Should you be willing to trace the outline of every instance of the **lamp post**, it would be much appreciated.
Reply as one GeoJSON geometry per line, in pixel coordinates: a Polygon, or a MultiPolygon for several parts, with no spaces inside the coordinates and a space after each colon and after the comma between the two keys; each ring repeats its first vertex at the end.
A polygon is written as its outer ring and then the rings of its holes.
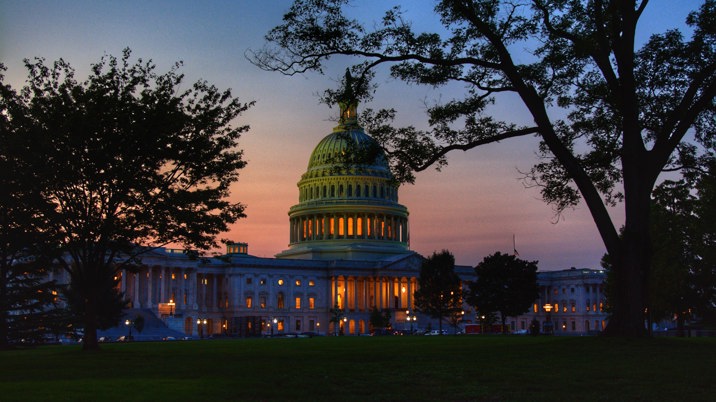
{"type": "Polygon", "coordinates": [[[320,322],[317,322],[316,325],[316,329],[317,335],[320,335],[320,322]]]}
{"type": "Polygon", "coordinates": [[[343,325],[341,329],[341,335],[345,335],[347,322],[348,321],[347,317],[343,317],[343,325]]]}
{"type": "Polygon", "coordinates": [[[546,313],[546,320],[544,326],[545,333],[550,333],[550,335],[553,331],[553,325],[551,321],[551,312],[553,308],[553,307],[550,303],[546,303],[543,307],[546,313]]]}
{"type": "Polygon", "coordinates": [[[169,303],[168,304],[170,308],[170,317],[173,317],[174,313],[174,311],[175,303],[173,299],[170,299],[169,303]]]}
{"type": "Polygon", "coordinates": [[[131,320],[127,319],[126,321],[125,319],[125,324],[128,328],[128,340],[131,339],[132,335],[132,326],[133,322],[131,320]]]}
{"type": "Polygon", "coordinates": [[[204,337],[204,328],[202,327],[206,327],[207,323],[207,319],[205,318],[203,319],[197,319],[197,325],[200,337],[200,339],[203,339],[204,337]]]}

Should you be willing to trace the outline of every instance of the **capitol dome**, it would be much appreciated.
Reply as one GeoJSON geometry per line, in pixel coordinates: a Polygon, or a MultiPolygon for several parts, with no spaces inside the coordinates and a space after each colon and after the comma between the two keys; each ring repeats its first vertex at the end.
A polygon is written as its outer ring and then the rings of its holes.
{"type": "Polygon", "coordinates": [[[398,184],[391,172],[383,150],[373,138],[366,134],[357,121],[356,100],[342,105],[339,125],[319,142],[310,157],[307,169],[298,183],[299,203],[289,209],[290,231],[289,249],[277,254],[277,258],[311,259],[380,260],[399,254],[409,253],[408,209],[398,202],[398,184]]]}

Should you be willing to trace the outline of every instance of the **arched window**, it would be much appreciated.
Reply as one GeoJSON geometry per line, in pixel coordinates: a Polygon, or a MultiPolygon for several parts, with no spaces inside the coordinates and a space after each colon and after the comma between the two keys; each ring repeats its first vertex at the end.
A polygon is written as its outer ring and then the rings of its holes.
{"type": "Polygon", "coordinates": [[[335,197],[335,185],[331,185],[331,195],[329,196],[334,197],[335,197]]]}
{"type": "Polygon", "coordinates": [[[352,186],[350,183],[347,188],[347,195],[348,197],[352,197],[353,195],[352,186]]]}
{"type": "Polygon", "coordinates": [[[362,186],[358,185],[356,187],[356,197],[361,197],[361,187],[362,186]]]}

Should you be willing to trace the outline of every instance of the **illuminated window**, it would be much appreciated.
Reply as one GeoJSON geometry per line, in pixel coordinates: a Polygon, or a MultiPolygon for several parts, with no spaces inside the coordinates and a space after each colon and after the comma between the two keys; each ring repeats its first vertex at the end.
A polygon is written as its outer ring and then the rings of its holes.
{"type": "Polygon", "coordinates": [[[285,308],[284,296],[283,292],[279,292],[277,295],[277,307],[278,309],[282,309],[285,308]]]}
{"type": "Polygon", "coordinates": [[[295,286],[301,286],[301,280],[297,280],[299,279],[295,280],[295,286]]]}
{"type": "Polygon", "coordinates": [[[315,310],[315,298],[313,297],[309,297],[308,301],[309,303],[309,309],[313,310],[314,308],[315,310]]]}
{"type": "Polygon", "coordinates": [[[335,228],[334,230],[335,224],[335,220],[332,216],[329,221],[329,233],[330,235],[334,235],[335,233],[335,228]]]}
{"type": "Polygon", "coordinates": [[[248,308],[248,309],[252,308],[252,298],[253,297],[249,296],[245,298],[246,308],[248,308]]]}
{"type": "Polygon", "coordinates": [[[266,307],[266,297],[265,295],[261,295],[260,298],[260,307],[261,309],[265,309],[266,307]]]}
{"type": "Polygon", "coordinates": [[[589,312],[591,310],[590,301],[588,300],[586,300],[585,307],[586,307],[586,311],[589,312]]]}
{"type": "Polygon", "coordinates": [[[282,286],[284,284],[284,280],[282,279],[278,279],[277,283],[278,283],[279,286],[282,286]]]}
{"type": "Polygon", "coordinates": [[[338,235],[340,236],[344,236],[344,218],[342,217],[340,217],[338,221],[339,228],[338,229],[338,235]]]}
{"type": "Polygon", "coordinates": [[[297,309],[301,309],[301,299],[300,297],[296,297],[295,300],[295,308],[297,309]]]}
{"type": "Polygon", "coordinates": [[[186,281],[188,278],[188,274],[185,273],[183,276],[183,277],[186,281]]]}
{"type": "Polygon", "coordinates": [[[174,280],[176,279],[176,277],[175,273],[172,273],[171,275],[171,279],[174,280]]]}
{"type": "Polygon", "coordinates": [[[539,304],[535,303],[533,305],[533,312],[537,313],[538,311],[538,305],[539,304]]]}
{"type": "Polygon", "coordinates": [[[358,236],[362,236],[363,232],[362,227],[362,217],[361,219],[360,217],[356,219],[356,227],[357,225],[356,234],[358,236]]]}
{"type": "Polygon", "coordinates": [[[315,286],[315,282],[313,280],[309,280],[308,285],[309,283],[310,288],[311,287],[315,286]]]}
{"type": "Polygon", "coordinates": [[[576,305],[573,301],[571,304],[571,312],[576,312],[576,305]]]}
{"type": "Polygon", "coordinates": [[[279,319],[277,323],[277,330],[280,331],[284,331],[284,321],[283,319],[279,319]]]}
{"type": "Polygon", "coordinates": [[[599,305],[599,311],[602,312],[604,311],[603,302],[600,302],[599,305]]]}
{"type": "Polygon", "coordinates": [[[350,216],[347,220],[347,232],[348,236],[352,236],[353,234],[353,218],[351,217],[350,216]]]}

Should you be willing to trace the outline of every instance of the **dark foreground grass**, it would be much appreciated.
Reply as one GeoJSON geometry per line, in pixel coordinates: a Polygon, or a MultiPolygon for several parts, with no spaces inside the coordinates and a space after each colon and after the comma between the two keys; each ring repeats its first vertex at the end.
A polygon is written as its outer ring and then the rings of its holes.
{"type": "Polygon", "coordinates": [[[710,338],[628,340],[599,338],[446,336],[442,337],[335,337],[304,339],[263,339],[117,344],[104,345],[99,353],[83,353],[78,346],[51,346],[34,349],[0,352],[0,401],[395,401],[635,401],[716,401],[716,339],[710,338]]]}

